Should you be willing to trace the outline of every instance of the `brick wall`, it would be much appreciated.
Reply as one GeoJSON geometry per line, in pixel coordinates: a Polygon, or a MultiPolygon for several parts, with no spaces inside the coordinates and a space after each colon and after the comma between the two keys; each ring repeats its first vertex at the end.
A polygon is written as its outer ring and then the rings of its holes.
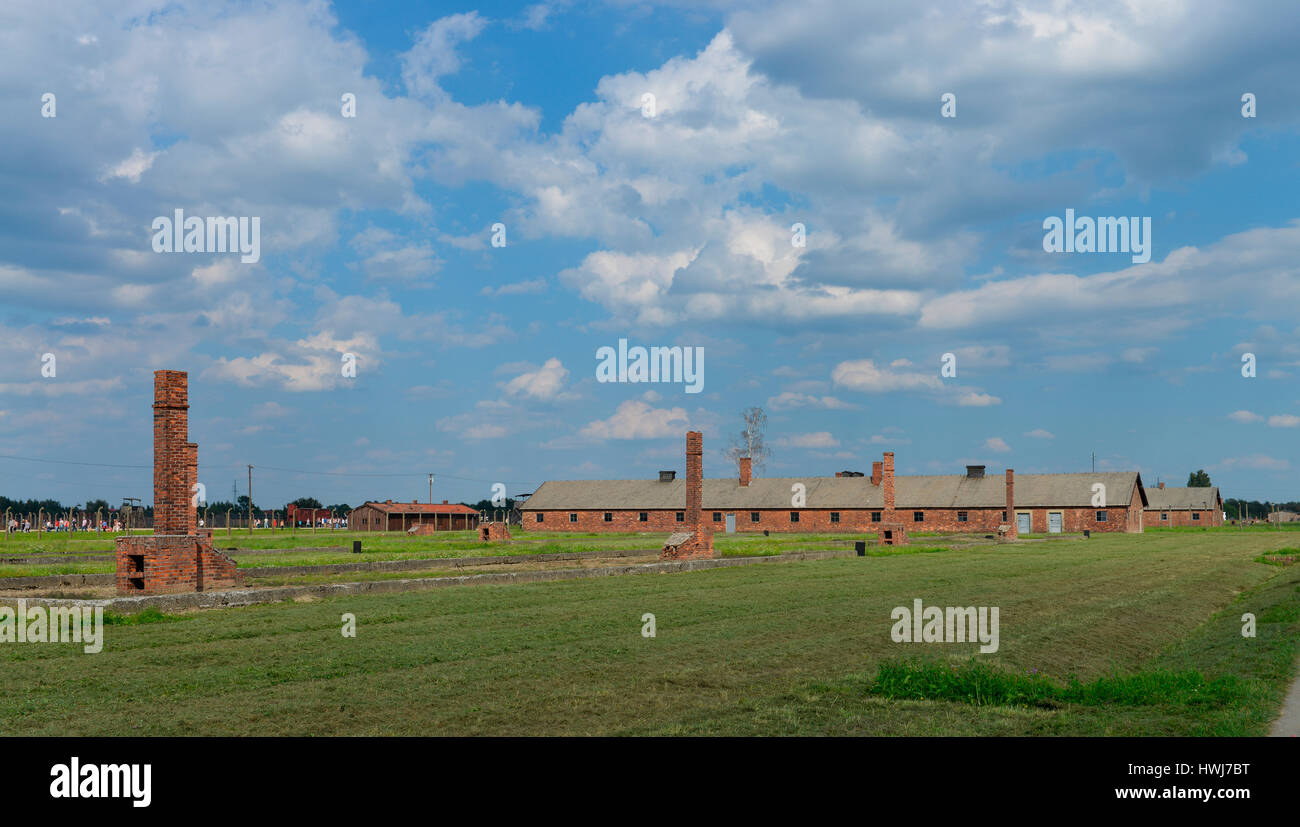
{"type": "MultiPolygon", "coordinates": [[[[876,531],[882,522],[904,523],[912,531],[995,532],[1003,522],[1001,509],[923,509],[923,522],[914,522],[913,509],[898,509],[895,520],[886,520],[883,509],[761,509],[754,511],[718,511],[709,509],[706,502],[703,512],[703,523],[715,533],[725,532],[725,514],[736,514],[736,533],[770,532],[775,533],[823,533],[876,531]],[[880,521],[872,521],[872,513],[880,514],[880,521]],[[791,520],[791,512],[798,513],[798,522],[791,520]],[[760,518],[756,523],[750,519],[753,512],[760,518]],[[833,514],[839,514],[838,522],[833,520],[833,514]],[[714,513],[721,519],[713,520],[714,513]]],[[[639,511],[610,510],[611,521],[604,520],[604,510],[552,511],[525,511],[523,526],[526,531],[615,533],[634,532],[677,532],[690,530],[687,521],[677,521],[676,511],[649,509],[645,523],[639,520],[639,511]],[[545,517],[540,523],[535,520],[539,512],[545,517]],[[569,514],[576,515],[577,521],[569,522],[569,514]]]]}
{"type": "Polygon", "coordinates": [[[1146,528],[1171,527],[1212,527],[1222,525],[1222,514],[1218,509],[1206,510],[1173,510],[1145,509],[1144,514],[1144,524],[1146,528]],[[1200,515],[1198,520],[1193,519],[1193,514],[1200,515]],[[1161,520],[1161,514],[1167,515],[1167,519],[1161,520]]]}

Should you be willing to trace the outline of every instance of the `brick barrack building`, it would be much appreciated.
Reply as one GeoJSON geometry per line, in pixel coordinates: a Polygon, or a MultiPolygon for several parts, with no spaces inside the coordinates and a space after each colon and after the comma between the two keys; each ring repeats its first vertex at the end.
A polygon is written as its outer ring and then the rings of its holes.
{"type": "MultiPolygon", "coordinates": [[[[894,476],[894,454],[887,451],[869,476],[845,471],[830,477],[754,478],[749,458],[741,458],[736,478],[703,480],[702,503],[703,520],[717,532],[875,532],[883,524],[901,524],[911,531],[994,533],[1004,524],[1012,537],[1026,533],[1143,532],[1147,495],[1138,472],[1107,472],[1060,474],[985,474],[985,466],[968,465],[964,474],[924,476],[894,476]],[[797,484],[802,484],[806,498],[801,508],[791,505],[797,484]],[[1101,506],[1092,504],[1104,494],[1101,506]]],[[[523,528],[535,531],[627,532],[679,532],[687,529],[686,484],[674,471],[660,471],[657,480],[547,481],[523,505],[523,528]]]]}
{"type": "Polygon", "coordinates": [[[1218,487],[1188,487],[1182,488],[1166,487],[1163,482],[1148,491],[1148,505],[1145,511],[1145,526],[1150,527],[1173,527],[1222,526],[1224,522],[1223,502],[1218,487]]]}

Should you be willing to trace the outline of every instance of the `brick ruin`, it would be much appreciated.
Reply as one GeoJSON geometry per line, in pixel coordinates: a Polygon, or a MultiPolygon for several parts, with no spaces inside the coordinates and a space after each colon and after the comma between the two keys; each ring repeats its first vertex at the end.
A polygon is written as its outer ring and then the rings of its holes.
{"type": "Polygon", "coordinates": [[[702,449],[702,432],[688,431],[686,437],[686,496],[685,519],[688,531],[675,533],[668,538],[660,556],[660,560],[678,560],[714,557],[712,529],[705,524],[702,517],[703,486],[702,449]]]}
{"type": "Polygon", "coordinates": [[[480,538],[483,542],[488,542],[508,540],[513,539],[505,522],[486,522],[480,524],[478,529],[480,538]]]}
{"type": "Polygon", "coordinates": [[[197,444],[188,442],[188,376],[184,371],[155,370],[154,432],[154,532],[152,536],[119,537],[116,541],[116,588],[120,595],[142,595],[211,590],[239,585],[243,581],[233,560],[213,548],[210,529],[200,532],[197,526],[197,512],[191,500],[197,484],[197,444]]]}

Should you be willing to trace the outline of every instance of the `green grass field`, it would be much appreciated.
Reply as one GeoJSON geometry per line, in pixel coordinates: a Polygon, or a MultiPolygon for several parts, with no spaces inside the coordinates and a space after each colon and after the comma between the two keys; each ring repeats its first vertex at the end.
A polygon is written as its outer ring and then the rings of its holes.
{"type": "Polygon", "coordinates": [[[87,656],[75,645],[0,644],[7,691],[0,698],[0,733],[42,735],[676,734],[1103,735],[1258,735],[1266,733],[1292,677],[1300,634],[1300,567],[1279,550],[1296,547],[1294,534],[1225,530],[1100,536],[1083,540],[758,565],[705,571],[330,599],[166,616],[148,615],[106,626],[104,652],[87,656]],[[979,656],[973,644],[895,644],[890,638],[890,610],[917,597],[934,606],[1000,606],[1000,650],[979,656]],[[1242,638],[1240,617],[1247,610],[1258,617],[1257,638],[1242,638]],[[342,638],[340,615],[356,614],[357,638],[342,638]],[[657,638],[642,638],[642,614],[656,614],[657,638]]]}

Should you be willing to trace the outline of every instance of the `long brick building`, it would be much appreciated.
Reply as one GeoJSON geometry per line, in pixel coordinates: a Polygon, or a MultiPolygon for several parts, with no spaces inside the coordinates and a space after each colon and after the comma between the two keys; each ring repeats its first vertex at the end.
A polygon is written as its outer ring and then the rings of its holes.
{"type": "MultiPolygon", "coordinates": [[[[1092,531],[1137,533],[1143,531],[1147,495],[1138,472],[1016,475],[1010,468],[1003,475],[987,476],[984,466],[968,466],[964,474],[925,476],[894,476],[894,453],[886,452],[868,476],[845,471],[833,477],[753,478],[749,459],[741,459],[737,478],[703,480],[702,518],[718,532],[841,532],[874,531],[879,524],[902,523],[909,531],[994,532],[1002,525],[1009,526],[1012,534],[1092,531]]],[[[661,471],[657,480],[547,481],[523,505],[523,528],[537,531],[627,532],[631,531],[680,532],[687,520],[685,483],[672,471],[661,471]]]]}
{"type": "Polygon", "coordinates": [[[1222,526],[1224,513],[1223,504],[1218,487],[1166,487],[1162,482],[1148,491],[1148,505],[1145,511],[1145,523],[1147,527],[1177,527],[1222,526]]]}

